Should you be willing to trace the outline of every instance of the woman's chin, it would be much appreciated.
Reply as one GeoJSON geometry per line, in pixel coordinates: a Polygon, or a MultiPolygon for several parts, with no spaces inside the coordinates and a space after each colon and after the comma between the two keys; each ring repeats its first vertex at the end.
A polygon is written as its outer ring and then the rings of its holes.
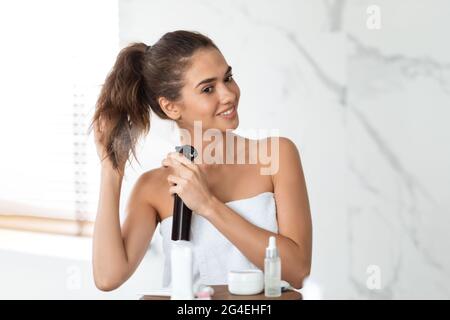
{"type": "Polygon", "coordinates": [[[227,124],[222,124],[218,127],[222,130],[221,131],[225,132],[227,130],[235,130],[238,126],[239,124],[239,120],[237,116],[233,121],[227,124]]]}
{"type": "Polygon", "coordinates": [[[237,115],[232,119],[218,119],[216,118],[214,122],[209,122],[207,126],[204,123],[203,130],[210,129],[214,129],[222,131],[220,132],[225,132],[228,130],[235,130],[239,125],[239,119],[237,115]]]}

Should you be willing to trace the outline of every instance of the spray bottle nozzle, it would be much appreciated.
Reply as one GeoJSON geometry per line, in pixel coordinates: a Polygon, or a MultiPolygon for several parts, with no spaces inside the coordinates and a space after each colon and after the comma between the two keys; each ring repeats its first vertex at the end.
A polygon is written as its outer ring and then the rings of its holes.
{"type": "Polygon", "coordinates": [[[273,258],[278,257],[278,250],[276,246],[276,240],[275,236],[270,236],[269,241],[269,245],[266,249],[266,258],[273,258]]]}
{"type": "Polygon", "coordinates": [[[272,235],[269,239],[269,248],[276,248],[276,238],[273,236],[272,235]]]}
{"type": "Polygon", "coordinates": [[[184,155],[184,156],[192,161],[197,157],[198,153],[196,149],[193,146],[189,145],[185,145],[181,146],[177,146],[175,147],[176,151],[184,155]]]}

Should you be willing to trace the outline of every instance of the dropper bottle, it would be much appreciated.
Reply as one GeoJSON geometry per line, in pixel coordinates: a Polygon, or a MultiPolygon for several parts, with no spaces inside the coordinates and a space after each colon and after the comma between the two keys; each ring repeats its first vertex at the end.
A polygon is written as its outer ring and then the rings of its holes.
{"type": "Polygon", "coordinates": [[[266,297],[281,297],[281,262],[276,244],[276,239],[273,235],[269,239],[269,245],[266,249],[266,252],[264,264],[264,274],[265,288],[264,292],[266,297]]]}

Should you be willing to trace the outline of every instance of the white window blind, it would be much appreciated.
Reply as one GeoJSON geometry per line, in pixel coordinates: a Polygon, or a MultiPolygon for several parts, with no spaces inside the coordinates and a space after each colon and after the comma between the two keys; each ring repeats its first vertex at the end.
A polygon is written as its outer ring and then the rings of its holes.
{"type": "Polygon", "coordinates": [[[117,55],[119,39],[118,24],[118,1],[83,1],[67,0],[63,1],[9,1],[0,3],[0,38],[2,42],[0,54],[0,153],[0,215],[26,215],[64,218],[93,221],[97,207],[100,169],[92,134],[87,137],[87,131],[101,86],[117,55]]]}

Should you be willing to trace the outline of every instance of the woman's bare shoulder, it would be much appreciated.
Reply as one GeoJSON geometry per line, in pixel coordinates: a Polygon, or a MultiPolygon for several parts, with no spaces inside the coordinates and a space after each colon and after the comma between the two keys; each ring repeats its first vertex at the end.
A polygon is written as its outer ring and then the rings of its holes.
{"type": "Polygon", "coordinates": [[[164,167],[158,167],[160,168],[155,168],[145,172],[140,175],[137,182],[141,188],[145,188],[146,191],[151,192],[155,194],[162,191],[167,184],[167,177],[169,173],[169,169],[164,167]]]}
{"type": "Polygon", "coordinates": [[[295,143],[290,138],[282,136],[271,136],[258,140],[258,145],[261,149],[261,145],[266,145],[266,149],[268,153],[272,154],[275,156],[277,152],[290,153],[294,153],[298,152],[298,149],[295,143]]]}
{"type": "Polygon", "coordinates": [[[170,172],[170,168],[160,167],[145,172],[140,175],[136,183],[136,188],[142,189],[140,193],[145,201],[159,213],[163,213],[167,211],[167,204],[170,203],[170,195],[168,191],[169,185],[167,181],[167,177],[170,172]]]}
{"type": "Polygon", "coordinates": [[[144,172],[140,175],[139,179],[141,179],[145,182],[147,183],[154,182],[152,183],[160,181],[164,176],[167,176],[167,172],[164,167],[159,167],[144,172]]]}

